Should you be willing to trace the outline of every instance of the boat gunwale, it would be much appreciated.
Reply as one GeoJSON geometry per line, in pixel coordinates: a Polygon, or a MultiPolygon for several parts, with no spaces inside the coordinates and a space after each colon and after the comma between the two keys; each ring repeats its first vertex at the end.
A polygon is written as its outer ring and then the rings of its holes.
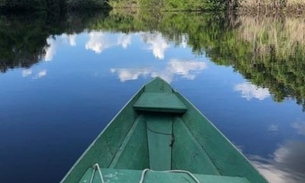
{"type": "Polygon", "coordinates": [[[66,180],[66,179],[71,173],[75,167],[82,159],[87,153],[94,145],[96,142],[103,134],[108,128],[115,120],[120,114],[128,105],[136,96],[144,92],[145,86],[148,84],[145,84],[134,94],[133,95],[124,105],[116,114],[111,120],[98,135],[90,144],[83,153],[79,156],[77,160],[65,175],[60,182],[60,183],[64,183],[66,180]]]}
{"type": "MultiPolygon", "coordinates": [[[[241,159],[242,157],[245,162],[248,162],[258,176],[260,176],[268,183],[268,181],[265,177],[254,165],[237,147],[213,124],[193,103],[170,85],[172,93],[182,100],[183,103],[187,103],[187,111],[183,114],[181,115],[183,116],[189,112],[190,108],[200,115],[204,119],[205,119],[212,128],[215,129],[215,132],[218,132],[221,137],[232,147],[233,145],[233,148],[237,154],[241,155],[241,159]]],[[[96,143],[101,137],[108,128],[116,119],[136,97],[140,97],[142,93],[146,92],[145,91],[145,87],[156,79],[158,78],[163,82],[169,84],[161,78],[159,77],[155,77],[157,78],[154,78],[149,82],[145,84],[132,96],[116,114],[111,120],[98,135],[77,160],[65,175],[60,182],[61,183],[65,183],[66,180],[73,171],[74,169],[79,163],[87,153],[96,143]]],[[[193,134],[194,138],[198,141],[197,137],[196,136],[189,127],[187,124],[186,126],[190,131],[193,134]]],[[[140,114],[136,112],[136,116],[140,114]]]]}
{"type": "MultiPolygon", "coordinates": [[[[241,152],[237,148],[221,131],[207,118],[204,114],[202,114],[200,110],[196,107],[185,97],[179,92],[177,90],[173,89],[174,93],[179,95],[178,96],[178,97],[183,99],[187,101],[194,110],[204,117],[217,132],[234,148],[237,152],[238,153],[254,168],[257,173],[261,176],[268,182],[269,182],[261,172],[256,168],[252,162],[250,162],[248,158],[241,152]]],[[[191,133],[192,133],[192,130],[189,129],[191,133]]],[[[195,135],[193,136],[197,139],[195,135]]],[[[188,112],[187,110],[186,114],[188,112]]],[[[189,128],[188,125],[187,127],[189,128]]]]}

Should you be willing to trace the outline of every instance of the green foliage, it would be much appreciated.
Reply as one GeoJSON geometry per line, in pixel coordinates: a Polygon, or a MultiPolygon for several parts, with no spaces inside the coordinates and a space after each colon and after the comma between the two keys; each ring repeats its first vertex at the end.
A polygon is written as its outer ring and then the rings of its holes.
{"type": "Polygon", "coordinates": [[[106,6],[104,6],[105,0],[0,0],[0,10],[3,10],[11,12],[18,11],[33,11],[31,10],[40,11],[46,11],[55,13],[64,12],[68,10],[75,9],[79,10],[86,9],[94,9],[109,8],[106,6]]]}
{"type": "Polygon", "coordinates": [[[66,8],[67,5],[65,0],[0,0],[0,9],[11,10],[9,11],[22,10],[27,10],[25,11],[32,10],[37,10],[44,11],[42,10],[57,11],[61,11],[66,8]]]}
{"type": "Polygon", "coordinates": [[[44,30],[36,25],[41,25],[41,19],[34,19],[23,18],[19,24],[19,20],[16,21],[15,17],[1,17],[0,24],[0,71],[5,72],[8,68],[23,67],[30,67],[32,64],[37,63],[44,53],[44,47],[47,43],[46,42],[47,32],[43,31],[44,30]]]}
{"type": "Polygon", "coordinates": [[[66,0],[67,2],[68,8],[71,9],[75,9],[79,10],[84,9],[98,9],[102,8],[105,2],[105,0],[66,0]]]}
{"type": "Polygon", "coordinates": [[[186,10],[216,10],[225,9],[227,0],[153,0],[155,1],[147,0],[108,0],[107,2],[113,7],[121,7],[119,8],[126,7],[132,7],[134,6],[144,8],[154,9],[160,11],[174,11],[181,10],[185,11],[186,10]]]}
{"type": "Polygon", "coordinates": [[[17,67],[27,68],[37,63],[43,59],[45,55],[45,51],[48,46],[47,42],[47,38],[54,35],[65,33],[75,33],[82,32],[90,23],[90,21],[95,21],[95,19],[102,19],[106,16],[108,12],[94,12],[94,11],[89,14],[84,15],[84,14],[71,13],[63,15],[50,13],[45,13],[21,15],[0,15],[0,72],[5,72],[9,69],[19,68],[17,67]]]}

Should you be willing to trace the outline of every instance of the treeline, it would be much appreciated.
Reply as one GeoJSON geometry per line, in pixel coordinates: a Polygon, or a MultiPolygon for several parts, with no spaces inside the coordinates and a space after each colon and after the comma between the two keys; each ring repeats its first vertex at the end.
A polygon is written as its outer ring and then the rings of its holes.
{"type": "Polygon", "coordinates": [[[156,9],[164,11],[195,10],[234,10],[238,9],[244,12],[254,12],[277,13],[279,12],[292,13],[304,12],[305,8],[305,0],[152,0],[107,0],[107,2],[111,7],[118,8],[139,8],[137,7],[143,8],[156,9]]]}
{"type": "Polygon", "coordinates": [[[282,10],[287,12],[292,11],[296,11],[303,12],[305,7],[305,1],[303,0],[236,0],[239,2],[237,2],[239,6],[245,9],[248,9],[256,11],[262,11],[266,12],[275,11],[282,11],[282,10]]]}
{"type": "Polygon", "coordinates": [[[88,27],[96,21],[104,18],[108,16],[108,11],[96,12],[98,11],[90,11],[92,12],[84,14],[79,12],[73,12],[65,13],[62,15],[45,13],[29,14],[14,14],[0,15],[0,73],[5,72],[10,69],[21,68],[28,68],[42,60],[45,56],[48,45],[47,40],[50,37],[56,35],[60,35],[64,33],[69,34],[75,34],[83,32],[88,27]]]}
{"type": "Polygon", "coordinates": [[[233,8],[235,4],[234,5],[235,0],[152,0],[107,0],[107,4],[114,8],[145,8],[150,10],[167,11],[187,11],[185,10],[191,11],[212,10],[223,10],[229,7],[233,8]]]}
{"type": "Polygon", "coordinates": [[[221,10],[225,9],[229,7],[236,7],[236,0],[0,0],[0,10],[12,12],[13,11],[26,11],[30,10],[47,11],[59,12],[74,9],[80,10],[85,9],[97,9],[120,8],[147,8],[167,11],[178,10],[221,10]]]}
{"type": "Polygon", "coordinates": [[[264,11],[268,12],[281,11],[292,12],[290,11],[299,12],[303,12],[305,8],[305,0],[236,0],[0,0],[0,10],[5,11],[37,10],[56,11],[64,11],[74,9],[80,10],[85,9],[92,9],[115,8],[144,8],[155,9],[165,11],[184,11],[188,10],[191,11],[216,10],[235,9],[240,9],[248,11],[264,11]]]}
{"type": "Polygon", "coordinates": [[[68,10],[78,9],[76,10],[78,10],[91,8],[89,9],[96,9],[105,8],[108,6],[104,6],[105,0],[0,0],[0,10],[3,11],[11,12],[26,11],[45,11],[57,13],[58,12],[64,12],[68,10]]]}

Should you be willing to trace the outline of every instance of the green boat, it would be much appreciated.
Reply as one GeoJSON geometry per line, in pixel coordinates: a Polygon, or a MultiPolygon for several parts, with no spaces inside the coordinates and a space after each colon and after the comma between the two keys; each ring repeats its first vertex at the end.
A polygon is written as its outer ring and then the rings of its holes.
{"type": "Polygon", "coordinates": [[[186,99],[178,92],[162,79],[157,77],[141,88],[121,110],[100,134],[77,161],[60,183],[177,183],[199,183],[267,183],[267,181],[218,129],[205,117],[186,99]]]}

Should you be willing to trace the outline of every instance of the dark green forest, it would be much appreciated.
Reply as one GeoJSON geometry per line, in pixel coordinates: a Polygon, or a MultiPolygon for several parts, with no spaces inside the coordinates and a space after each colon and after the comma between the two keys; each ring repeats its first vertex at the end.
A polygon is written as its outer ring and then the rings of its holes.
{"type": "Polygon", "coordinates": [[[92,12],[92,14],[71,13],[60,15],[49,14],[45,13],[21,15],[11,14],[0,15],[0,71],[5,72],[9,69],[11,69],[20,67],[27,68],[40,61],[45,56],[45,48],[48,47],[47,40],[49,36],[59,35],[63,33],[81,33],[88,25],[92,21],[106,17],[108,12],[92,12]]]}
{"type": "Polygon", "coordinates": [[[236,3],[232,3],[236,0],[156,0],[152,1],[148,0],[85,0],[87,1],[81,0],[12,0],[0,0],[0,10],[12,12],[13,11],[27,11],[31,10],[42,11],[46,11],[55,13],[68,11],[72,9],[77,10],[99,9],[118,8],[135,8],[133,7],[142,8],[149,8],[153,9],[169,11],[175,10],[197,10],[216,10],[225,9],[229,7],[233,7],[236,3]]]}
{"type": "Polygon", "coordinates": [[[241,9],[247,12],[254,12],[267,13],[282,12],[290,14],[291,12],[298,14],[304,12],[305,2],[300,0],[262,0],[258,1],[252,0],[153,0],[155,1],[147,0],[0,0],[0,11],[30,11],[34,10],[39,11],[46,11],[55,13],[72,10],[87,10],[96,9],[119,8],[147,8],[165,11],[210,11],[230,9],[241,9]]]}
{"type": "Polygon", "coordinates": [[[86,9],[84,10],[91,9],[96,9],[107,8],[107,6],[105,6],[105,1],[103,0],[50,0],[0,0],[0,11],[9,12],[31,11],[44,12],[52,13],[55,14],[65,12],[69,10],[78,9],[76,10],[86,9]]]}

